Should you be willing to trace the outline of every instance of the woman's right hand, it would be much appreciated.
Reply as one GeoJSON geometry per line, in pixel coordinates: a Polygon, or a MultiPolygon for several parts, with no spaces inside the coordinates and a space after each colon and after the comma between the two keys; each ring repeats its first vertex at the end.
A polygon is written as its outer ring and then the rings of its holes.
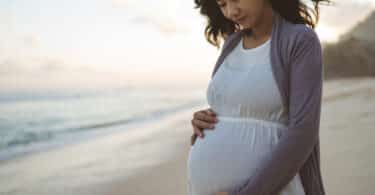
{"type": "Polygon", "coordinates": [[[191,121],[191,123],[193,127],[193,134],[191,137],[191,145],[193,145],[194,144],[197,137],[198,136],[202,138],[204,137],[203,129],[209,129],[213,130],[214,128],[214,124],[219,121],[218,120],[216,116],[216,113],[210,108],[202,110],[195,112],[194,111],[193,118],[191,121]]]}

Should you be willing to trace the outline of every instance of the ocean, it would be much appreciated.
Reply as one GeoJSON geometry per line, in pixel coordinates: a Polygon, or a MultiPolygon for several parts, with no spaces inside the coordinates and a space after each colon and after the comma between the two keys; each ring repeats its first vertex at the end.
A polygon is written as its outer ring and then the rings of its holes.
{"type": "Polygon", "coordinates": [[[155,87],[149,88],[143,87],[123,87],[125,88],[86,90],[52,90],[0,92],[0,160],[8,159],[26,154],[85,140],[95,136],[111,133],[111,129],[115,129],[115,131],[126,131],[129,125],[136,125],[153,121],[157,121],[159,117],[167,117],[172,115],[177,112],[199,105],[205,105],[204,92],[204,88],[194,88],[155,87]],[[123,128],[110,128],[121,126],[123,128]]]}

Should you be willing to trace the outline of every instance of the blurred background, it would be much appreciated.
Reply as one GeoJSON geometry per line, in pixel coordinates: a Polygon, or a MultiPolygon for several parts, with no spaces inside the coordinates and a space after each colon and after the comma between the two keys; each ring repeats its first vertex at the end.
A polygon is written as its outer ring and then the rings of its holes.
{"type": "MultiPolygon", "coordinates": [[[[154,1],[140,0],[0,0],[0,194],[186,194],[185,167],[192,129],[190,123],[193,112],[208,107],[205,97],[210,75],[220,51],[205,40],[204,35],[205,19],[194,8],[194,0],[168,0],[154,1]]],[[[322,168],[328,194],[375,194],[374,142],[375,94],[375,0],[340,0],[329,6],[322,6],[320,21],[316,29],[324,48],[324,65],[325,71],[324,98],[321,129],[322,168]]]]}

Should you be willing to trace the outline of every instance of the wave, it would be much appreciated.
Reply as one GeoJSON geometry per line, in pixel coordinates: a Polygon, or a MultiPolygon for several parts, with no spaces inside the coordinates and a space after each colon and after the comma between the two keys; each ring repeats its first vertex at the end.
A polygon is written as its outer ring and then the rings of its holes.
{"type": "Polygon", "coordinates": [[[136,116],[132,116],[131,118],[126,118],[118,120],[108,121],[96,123],[94,122],[84,125],[73,126],[69,127],[63,127],[55,129],[46,130],[38,131],[14,131],[17,132],[7,139],[4,136],[0,145],[0,151],[9,149],[9,148],[21,146],[31,146],[36,143],[43,142],[50,140],[57,139],[65,135],[74,136],[74,134],[85,132],[89,133],[91,131],[106,131],[110,127],[147,122],[153,120],[157,120],[163,117],[167,117],[172,115],[177,112],[185,110],[195,106],[201,105],[205,101],[201,100],[195,100],[173,107],[169,108],[161,109],[136,116]]]}

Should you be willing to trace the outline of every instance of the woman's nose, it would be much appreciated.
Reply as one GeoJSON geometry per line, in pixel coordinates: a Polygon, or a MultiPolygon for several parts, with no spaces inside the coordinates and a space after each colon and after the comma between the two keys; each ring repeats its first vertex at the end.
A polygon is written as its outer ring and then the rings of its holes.
{"type": "Polygon", "coordinates": [[[238,9],[234,8],[235,9],[231,9],[228,11],[228,15],[230,19],[235,21],[236,20],[237,20],[240,15],[239,16],[239,12],[238,9]]]}

